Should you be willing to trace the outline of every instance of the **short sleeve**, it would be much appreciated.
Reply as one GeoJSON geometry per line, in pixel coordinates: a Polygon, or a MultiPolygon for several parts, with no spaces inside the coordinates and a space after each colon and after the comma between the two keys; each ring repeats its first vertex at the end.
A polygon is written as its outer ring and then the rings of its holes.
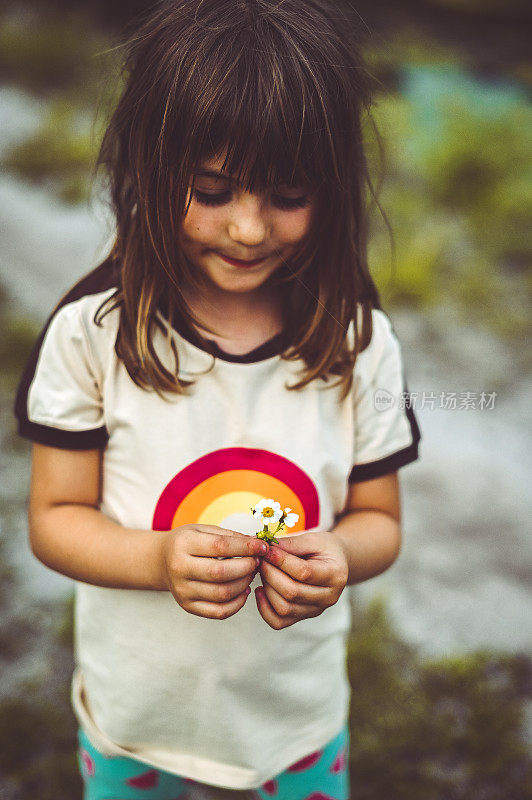
{"type": "Polygon", "coordinates": [[[101,448],[107,444],[108,434],[104,423],[103,402],[101,392],[101,379],[95,359],[92,354],[80,311],[80,301],[63,306],[52,316],[39,337],[23,373],[16,395],[15,410],[20,435],[35,442],[60,448],[77,450],[101,448]]]}
{"type": "Polygon", "coordinates": [[[421,436],[418,424],[412,409],[404,371],[400,344],[389,319],[381,310],[374,309],[372,313],[373,333],[369,345],[357,356],[353,385],[354,440],[353,464],[349,481],[358,482],[372,479],[393,472],[418,458],[418,447],[421,436]]]}

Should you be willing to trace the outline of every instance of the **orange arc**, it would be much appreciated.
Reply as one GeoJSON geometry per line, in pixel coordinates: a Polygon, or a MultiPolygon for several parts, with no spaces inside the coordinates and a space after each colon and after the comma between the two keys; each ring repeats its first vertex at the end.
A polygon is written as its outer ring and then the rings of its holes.
{"type": "MultiPolygon", "coordinates": [[[[172,528],[196,522],[200,517],[205,508],[217,497],[240,490],[258,493],[259,497],[276,499],[283,508],[288,507],[299,516],[298,522],[290,529],[290,533],[305,530],[305,513],[301,502],[293,490],[280,480],[272,476],[253,470],[227,470],[204,480],[190,491],[177,508],[172,521],[172,528]]],[[[250,509],[234,509],[245,512],[250,509]]]]}

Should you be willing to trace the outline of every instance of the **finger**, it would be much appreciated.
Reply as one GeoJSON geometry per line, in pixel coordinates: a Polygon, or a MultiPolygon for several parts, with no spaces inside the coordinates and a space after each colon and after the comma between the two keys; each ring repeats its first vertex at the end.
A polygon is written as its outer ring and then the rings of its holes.
{"type": "Polygon", "coordinates": [[[214,533],[200,531],[188,532],[189,542],[188,551],[190,555],[209,557],[230,557],[257,556],[265,554],[268,549],[268,545],[255,537],[237,533],[220,533],[220,528],[214,533]]]}
{"type": "Polygon", "coordinates": [[[193,581],[188,584],[186,589],[189,602],[205,601],[224,604],[233,600],[245,591],[253,579],[253,573],[238,580],[221,583],[214,583],[197,581],[193,581]]]}
{"type": "Polygon", "coordinates": [[[244,605],[251,590],[249,585],[246,590],[233,600],[226,603],[218,603],[203,601],[192,602],[186,609],[188,612],[198,616],[219,620],[226,619],[239,611],[244,605]]]}
{"type": "Polygon", "coordinates": [[[225,583],[242,578],[255,572],[261,561],[256,557],[245,557],[232,559],[232,558],[221,560],[214,558],[190,556],[187,563],[186,576],[188,580],[195,581],[221,583],[225,583]]]}
{"type": "Polygon", "coordinates": [[[328,597],[329,591],[327,587],[315,586],[302,583],[293,579],[281,569],[271,564],[264,558],[260,564],[260,573],[264,583],[271,585],[286,601],[303,605],[324,604],[328,597]]]}
{"type": "Polygon", "coordinates": [[[284,550],[300,557],[301,557],[321,554],[319,540],[311,530],[303,533],[290,536],[288,535],[279,537],[279,541],[278,546],[284,550]]]}
{"type": "Polygon", "coordinates": [[[192,528],[200,532],[208,533],[218,535],[242,536],[246,536],[246,534],[242,534],[241,532],[230,529],[226,529],[219,526],[202,524],[194,524],[185,527],[192,528]]]}
{"type": "MultiPolygon", "coordinates": [[[[330,567],[327,562],[312,558],[306,559],[291,553],[281,546],[281,539],[279,545],[271,546],[268,551],[262,558],[282,570],[296,580],[302,583],[317,586],[327,586],[330,580],[330,567]]],[[[303,536],[294,538],[303,538],[303,536]]]]}
{"type": "Polygon", "coordinates": [[[298,620],[295,619],[280,617],[275,611],[271,605],[265,593],[264,587],[260,586],[255,589],[255,597],[258,610],[264,620],[275,630],[280,630],[292,624],[298,620]]]}
{"type": "Polygon", "coordinates": [[[281,595],[270,585],[270,584],[264,583],[263,588],[268,601],[274,612],[282,619],[303,619],[316,616],[324,609],[311,605],[304,605],[288,601],[281,595]]]}

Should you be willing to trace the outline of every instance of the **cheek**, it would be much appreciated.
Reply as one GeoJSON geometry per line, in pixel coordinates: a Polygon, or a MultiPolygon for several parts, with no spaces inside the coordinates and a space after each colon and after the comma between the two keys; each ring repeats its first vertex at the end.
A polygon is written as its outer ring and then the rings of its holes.
{"type": "Polygon", "coordinates": [[[312,221],[312,209],[305,208],[298,211],[292,212],[288,215],[283,216],[283,219],[279,221],[279,234],[281,239],[288,244],[296,244],[306,236],[310,229],[312,221]]]}
{"type": "Polygon", "coordinates": [[[206,211],[192,204],[182,223],[182,233],[185,238],[197,242],[208,242],[215,232],[217,226],[215,214],[208,210],[206,211]]]}

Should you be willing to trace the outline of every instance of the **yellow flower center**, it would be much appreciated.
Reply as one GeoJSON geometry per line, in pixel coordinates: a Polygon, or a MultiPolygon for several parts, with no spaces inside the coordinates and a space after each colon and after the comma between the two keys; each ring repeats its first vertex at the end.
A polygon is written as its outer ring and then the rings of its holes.
{"type": "Polygon", "coordinates": [[[265,507],[262,512],[263,517],[273,517],[274,513],[274,510],[270,507],[265,507]]]}

